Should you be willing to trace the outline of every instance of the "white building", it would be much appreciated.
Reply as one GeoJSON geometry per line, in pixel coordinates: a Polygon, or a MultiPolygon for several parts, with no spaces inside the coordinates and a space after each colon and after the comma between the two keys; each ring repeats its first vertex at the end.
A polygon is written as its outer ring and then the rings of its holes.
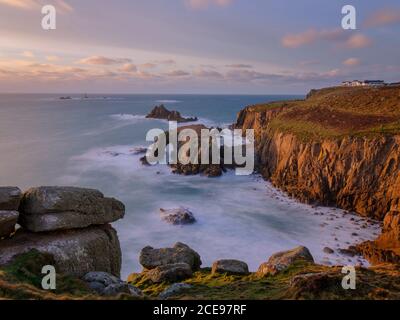
{"type": "Polygon", "coordinates": [[[358,80],[354,80],[352,81],[346,81],[342,82],[342,85],[345,86],[352,86],[350,87],[359,86],[382,86],[386,85],[384,81],[382,80],[364,80],[362,81],[358,80]]]}

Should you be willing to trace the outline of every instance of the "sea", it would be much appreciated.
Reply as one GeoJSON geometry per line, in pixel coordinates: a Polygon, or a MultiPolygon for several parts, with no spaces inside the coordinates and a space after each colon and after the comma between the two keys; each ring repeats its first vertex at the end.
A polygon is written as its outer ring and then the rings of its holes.
{"type": "Polygon", "coordinates": [[[295,95],[95,95],[83,96],[79,94],[63,95],[69,99],[60,99],[60,95],[48,94],[0,94],[0,186],[18,186],[24,190],[36,186],[78,186],[98,189],[107,196],[119,199],[127,206],[125,218],[112,224],[118,233],[122,251],[122,277],[126,278],[130,273],[142,271],[139,262],[140,250],[147,245],[156,248],[172,246],[176,242],[186,243],[201,255],[204,267],[211,266],[214,261],[220,259],[237,259],[247,262],[252,272],[272,254],[301,245],[308,247],[317,262],[329,265],[368,264],[364,259],[342,255],[338,250],[375,237],[380,231],[380,225],[339,209],[306,205],[288,197],[258,175],[238,176],[231,170],[219,178],[174,175],[166,165],[144,166],[140,163],[140,148],[148,146],[145,135],[151,128],[167,129],[168,123],[162,120],[146,119],[146,115],[154,106],[164,104],[168,109],[180,111],[183,116],[195,116],[206,126],[224,128],[235,122],[237,114],[241,109],[249,105],[273,101],[303,98],[295,95]],[[194,225],[176,226],[167,224],[160,218],[160,208],[168,209],[185,207],[193,213],[197,221],[194,225]],[[323,251],[326,246],[334,250],[332,255],[323,251]]]}

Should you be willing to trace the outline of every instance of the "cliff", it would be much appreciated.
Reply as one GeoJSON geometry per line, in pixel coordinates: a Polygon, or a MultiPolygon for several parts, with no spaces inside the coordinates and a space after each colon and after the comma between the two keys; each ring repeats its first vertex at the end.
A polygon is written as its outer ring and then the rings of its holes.
{"type": "Polygon", "coordinates": [[[379,241],[360,246],[360,249],[371,262],[396,262],[400,246],[399,228],[398,217],[400,210],[400,86],[386,88],[330,88],[311,91],[305,100],[279,102],[247,107],[238,114],[236,128],[255,130],[258,171],[277,187],[305,202],[336,206],[365,216],[383,221],[389,212],[391,218],[384,230],[385,234],[379,241]]]}

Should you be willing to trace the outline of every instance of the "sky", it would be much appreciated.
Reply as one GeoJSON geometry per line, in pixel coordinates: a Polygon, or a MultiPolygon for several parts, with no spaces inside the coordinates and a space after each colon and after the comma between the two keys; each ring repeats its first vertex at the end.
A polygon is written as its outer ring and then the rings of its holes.
{"type": "Polygon", "coordinates": [[[345,80],[360,79],[381,79],[390,82],[400,81],[400,2],[396,0],[330,0],[112,0],[0,0],[0,92],[23,93],[180,93],[229,94],[304,94],[311,89],[335,85],[345,80]],[[342,7],[349,4],[357,9],[357,30],[345,30],[341,29],[342,7]],[[42,30],[42,6],[52,4],[57,9],[56,30],[42,30]]]}

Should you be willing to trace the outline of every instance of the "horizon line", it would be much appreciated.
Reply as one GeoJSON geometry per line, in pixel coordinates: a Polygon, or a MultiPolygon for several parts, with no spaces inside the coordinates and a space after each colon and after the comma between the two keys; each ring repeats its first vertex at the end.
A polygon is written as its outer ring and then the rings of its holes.
{"type": "Polygon", "coordinates": [[[54,93],[50,92],[0,92],[0,95],[19,95],[17,94],[24,95],[61,95],[59,96],[77,95],[81,96],[88,95],[98,95],[102,96],[113,95],[219,95],[254,96],[263,96],[270,95],[268,96],[274,95],[279,96],[284,95],[293,96],[297,95],[299,96],[306,95],[306,93],[104,93],[100,92],[94,93],[86,92],[82,93],[72,92],[65,93],[57,92],[54,93]]]}

